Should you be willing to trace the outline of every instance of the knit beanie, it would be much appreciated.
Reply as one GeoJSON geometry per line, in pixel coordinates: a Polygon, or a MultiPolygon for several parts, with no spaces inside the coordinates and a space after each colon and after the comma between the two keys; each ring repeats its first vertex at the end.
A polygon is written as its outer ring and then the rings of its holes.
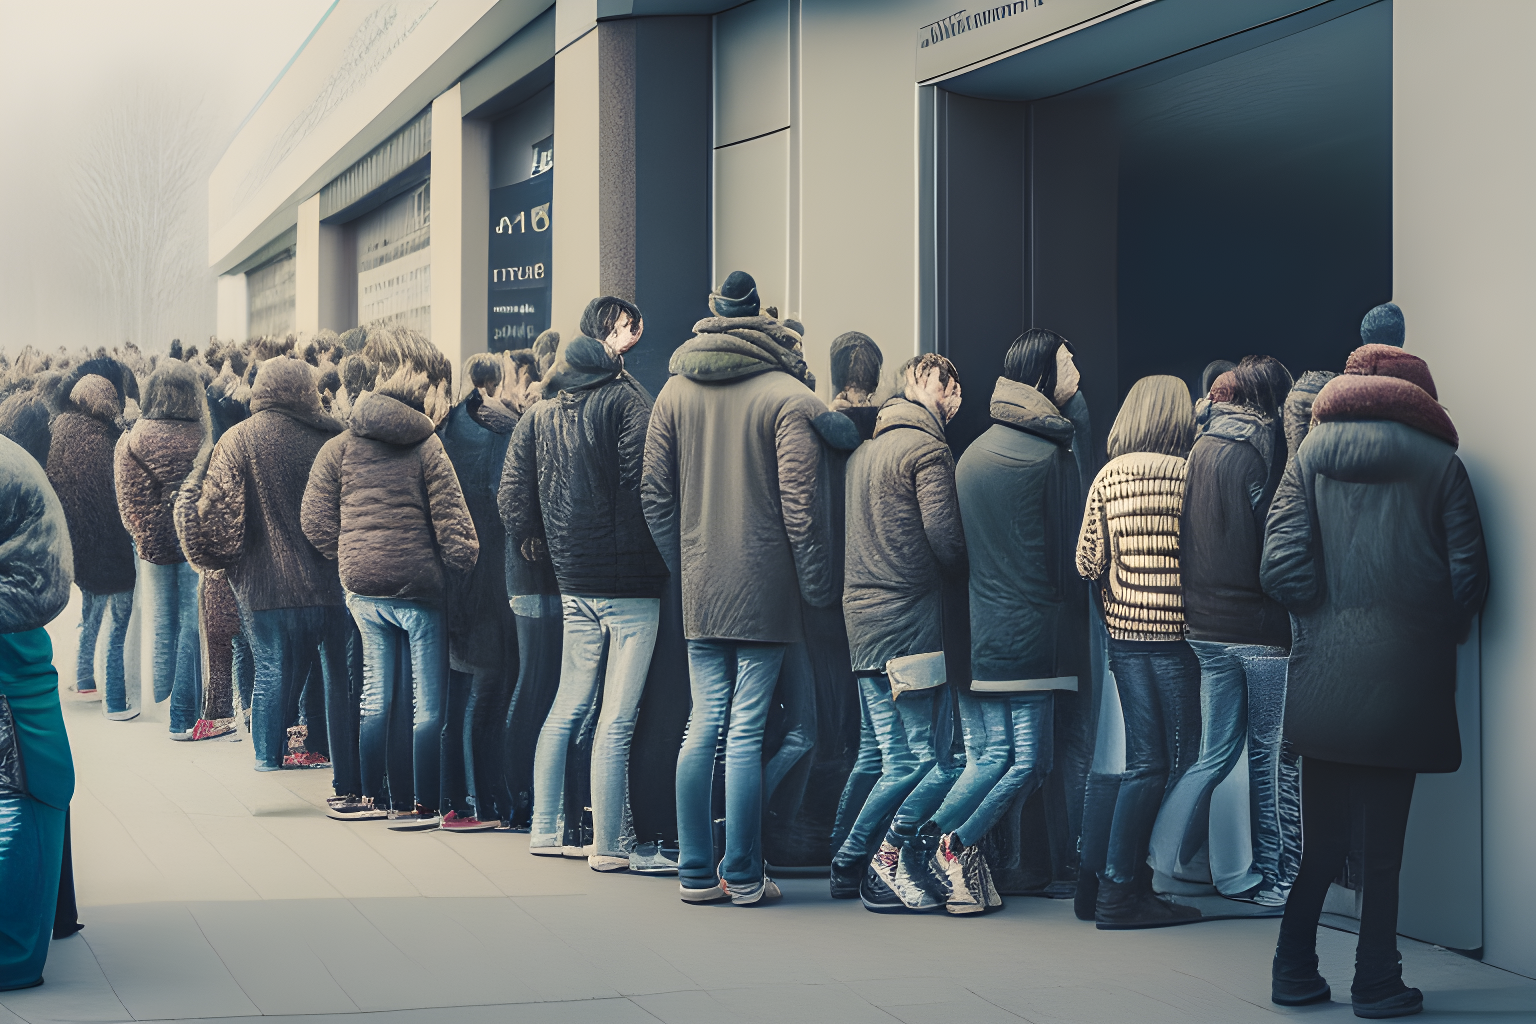
{"type": "Polygon", "coordinates": [[[1345,369],[1345,375],[1393,377],[1407,381],[1420,387],[1433,399],[1438,400],[1437,390],[1426,362],[1422,359],[1406,352],[1399,348],[1384,344],[1367,344],[1355,350],[1348,358],[1345,369]]]}
{"type": "Polygon", "coordinates": [[[1388,302],[1377,306],[1370,310],[1362,320],[1360,330],[1362,343],[1366,345],[1384,345],[1402,348],[1405,340],[1405,320],[1402,311],[1396,304],[1388,302]]]}
{"type": "Polygon", "coordinates": [[[760,302],[754,280],[748,273],[733,270],[717,292],[711,293],[708,299],[709,308],[717,316],[729,318],[755,317],[760,313],[760,302]]]}

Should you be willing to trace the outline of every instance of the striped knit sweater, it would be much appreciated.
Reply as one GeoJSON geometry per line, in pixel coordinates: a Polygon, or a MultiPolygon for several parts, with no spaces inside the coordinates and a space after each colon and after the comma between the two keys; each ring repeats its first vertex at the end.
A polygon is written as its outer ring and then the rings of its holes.
{"type": "Polygon", "coordinates": [[[1186,459],[1153,453],[1131,453],[1112,460],[1098,474],[1091,486],[1076,555],[1078,573],[1099,585],[1109,636],[1123,640],[1175,640],[1183,638],[1185,627],[1180,569],[1180,521],[1186,473],[1186,459]]]}

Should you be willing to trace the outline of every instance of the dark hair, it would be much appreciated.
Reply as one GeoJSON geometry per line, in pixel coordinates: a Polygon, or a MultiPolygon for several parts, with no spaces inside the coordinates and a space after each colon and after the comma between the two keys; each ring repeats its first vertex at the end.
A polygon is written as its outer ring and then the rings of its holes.
{"type": "Polygon", "coordinates": [[[1293,384],[1291,376],[1284,366],[1275,358],[1265,355],[1244,356],[1233,371],[1235,381],[1233,401],[1251,408],[1272,419],[1278,416],[1293,384]]]}
{"type": "Polygon", "coordinates": [[[346,355],[340,365],[339,371],[342,382],[347,392],[350,401],[355,401],[361,392],[373,388],[379,369],[367,358],[360,353],[346,355]]]}
{"type": "Polygon", "coordinates": [[[615,296],[604,296],[592,301],[583,313],[580,325],[581,333],[598,341],[606,340],[611,335],[622,316],[627,316],[632,328],[637,328],[643,324],[643,316],[637,305],[615,296]]]}
{"type": "Polygon", "coordinates": [[[503,378],[500,360],[495,355],[488,353],[476,353],[466,360],[464,373],[470,388],[482,388],[500,384],[503,378]]]}
{"type": "Polygon", "coordinates": [[[179,420],[196,422],[202,419],[204,402],[204,385],[196,370],[184,361],[168,359],[157,367],[144,384],[142,409],[144,418],[152,420],[179,420]]]}
{"type": "Polygon", "coordinates": [[[867,393],[872,393],[878,388],[883,362],[883,355],[877,344],[862,332],[846,332],[833,340],[831,348],[831,380],[834,393],[842,393],[850,384],[867,393]]]}
{"type": "Polygon", "coordinates": [[[1049,329],[1032,328],[1014,340],[1004,357],[1002,375],[1011,380],[1030,386],[1048,398],[1053,398],[1057,382],[1057,352],[1064,345],[1070,353],[1072,346],[1062,337],[1049,329]]]}
{"type": "Polygon", "coordinates": [[[935,368],[939,369],[941,386],[947,387],[951,381],[959,382],[958,372],[954,365],[947,357],[934,353],[926,353],[906,361],[901,368],[901,375],[904,380],[907,370],[911,369],[919,383],[935,368]]]}

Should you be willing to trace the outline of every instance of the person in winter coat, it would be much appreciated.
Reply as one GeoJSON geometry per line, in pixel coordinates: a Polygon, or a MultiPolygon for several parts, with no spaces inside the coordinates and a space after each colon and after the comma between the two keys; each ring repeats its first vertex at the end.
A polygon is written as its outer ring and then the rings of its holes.
{"type": "Polygon", "coordinates": [[[508,601],[504,572],[506,536],[496,505],[506,452],[518,416],[498,398],[503,379],[501,359],[480,353],[466,362],[465,377],[473,390],[451,412],[440,433],[444,450],[453,466],[479,542],[479,555],[467,581],[449,593],[447,604],[450,663],[450,714],[444,742],[445,786],[457,804],[445,814],[442,827],[450,831],[484,831],[511,819],[512,810],[505,792],[503,743],[516,663],[516,631],[508,601]],[[456,806],[466,796],[469,807],[456,806]]]}
{"type": "Polygon", "coordinates": [[[1302,815],[1306,839],[1299,873],[1286,907],[1273,967],[1273,999],[1286,1006],[1329,999],[1329,987],[1318,971],[1315,945],[1318,920],[1329,885],[1343,867],[1353,827],[1364,831],[1364,894],[1351,996],[1357,1016],[1384,1017],[1415,1013],[1423,1006],[1420,990],[1404,986],[1396,940],[1399,870],[1416,773],[1454,772],[1462,760],[1455,700],[1457,651],[1488,594],[1488,563],[1477,505],[1465,468],[1455,453],[1459,439],[1424,361],[1388,345],[1365,345],[1350,355],[1344,374],[1325,385],[1313,406],[1313,426],[1285,475],[1270,512],[1259,579],[1266,593],[1288,609],[1295,621],[1285,711],[1285,735],[1304,759],[1302,815]]]}
{"type": "Polygon", "coordinates": [[[1292,381],[1284,366],[1269,356],[1249,356],[1213,384],[1207,425],[1189,455],[1180,527],[1180,564],[1188,642],[1201,664],[1201,741],[1199,758],[1168,792],[1151,837],[1151,864],[1161,876],[1187,882],[1213,882],[1221,894],[1270,906],[1283,905],[1299,860],[1298,775],[1295,757],[1281,753],[1281,729],[1290,623],[1285,609],[1264,594],[1258,578],[1265,524],[1284,457],[1283,440],[1275,428],[1292,381]],[[1242,820],[1240,842],[1226,842],[1210,828],[1210,796],[1241,757],[1247,743],[1254,821],[1242,820]]]}
{"type": "Polygon", "coordinates": [[[642,504],[659,551],[679,553],[683,606],[693,706],[677,772],[680,895],[687,903],[728,899],[743,906],[778,896],[779,890],[765,872],[760,851],[763,730],[786,647],[803,638],[801,598],[817,609],[835,601],[827,537],[829,514],[818,499],[821,446],[813,421],[828,410],[808,387],[800,336],[763,314],[751,275],[736,270],[708,300],[714,315],[694,325],[695,336],[673,353],[670,379],[655,401],[646,442],[642,504]],[[717,738],[726,730],[726,852],[722,864],[713,859],[711,793],[717,738]]]}
{"type": "Polygon", "coordinates": [[[1199,662],[1184,639],[1180,525],[1188,454],[1194,440],[1195,422],[1187,385],[1172,376],[1152,376],[1137,381],[1128,393],[1107,440],[1110,459],[1091,484],[1075,557],[1079,575],[1093,582],[1110,637],[1108,654],[1124,715],[1126,766],[1115,802],[1105,865],[1099,877],[1095,922],[1100,929],[1142,928],[1185,923],[1199,918],[1199,912],[1155,897],[1146,863],[1150,833],[1167,788],[1193,764],[1199,743],[1199,662]]]}
{"type": "MultiPolygon", "coordinates": [[[[203,569],[199,597],[199,618],[207,653],[207,671],[203,683],[203,706],[195,732],[209,737],[225,734],[227,728],[234,728],[237,695],[248,726],[255,668],[248,641],[241,631],[239,609],[223,569],[203,569]]],[[[237,365],[235,349],[216,378],[208,384],[204,392],[208,404],[210,433],[203,444],[214,446],[231,426],[249,417],[250,390],[238,379],[235,366],[244,367],[243,356],[237,365]]]]}
{"type": "MultiPolygon", "coordinates": [[[[360,396],[351,413],[348,430],[327,441],[316,457],[303,498],[301,519],[304,535],[326,559],[336,559],[347,603],[362,637],[364,681],[359,741],[363,804],[376,810],[383,800],[390,712],[399,657],[407,657],[415,693],[412,738],[414,806],[390,809],[391,829],[414,830],[438,827],[441,802],[441,750],[448,666],[448,644],[444,609],[448,590],[462,585],[478,557],[478,538],[452,466],[435,431],[438,419],[447,414],[446,381],[433,382],[404,362],[391,376],[360,396]]],[[[391,795],[398,803],[399,780],[392,778],[391,795]]]]}
{"type": "Polygon", "coordinates": [[[1021,792],[1026,796],[1041,785],[1053,768],[1054,690],[1076,690],[1086,651],[1076,651],[1067,616],[1087,616],[1086,591],[1073,568],[1074,547],[1084,495],[1075,449],[1091,444],[1086,405],[1070,345],[1055,332],[1033,328],[1012,344],[991,398],[992,427],[969,446],[957,465],[956,484],[970,567],[971,681],[957,693],[967,756],[965,770],[933,817],[933,832],[940,833],[936,865],[951,884],[945,909],[962,915],[986,910],[990,870],[976,846],[1021,792]]]}
{"type": "Polygon", "coordinates": [[[29,386],[0,402],[0,434],[18,443],[45,468],[51,443],[51,423],[60,406],[66,381],[65,375],[53,371],[36,374],[29,386]]]}
{"type": "Polygon", "coordinates": [[[877,396],[883,364],[883,354],[874,341],[862,332],[845,332],[833,340],[831,348],[831,379],[835,396],[830,409],[843,413],[854,423],[862,440],[872,439],[880,404],[877,396]]]}
{"type": "Polygon", "coordinates": [[[904,366],[905,392],[882,405],[872,440],[860,446],[849,461],[846,486],[847,528],[843,601],[854,672],[881,751],[883,773],[833,860],[833,872],[847,883],[862,873],[860,896],[869,910],[931,909],[943,904],[942,880],[927,877],[937,837],[917,834],[943,800],[962,769],[948,758],[952,728],[951,698],[944,671],[941,591],[946,578],[964,572],[966,550],[955,486],[955,464],[943,430],[960,407],[961,391],[956,369],[946,358],[930,353],[904,366]],[[878,845],[874,837],[889,825],[878,845]]]}
{"type": "Polygon", "coordinates": [[[197,607],[198,574],[184,557],[175,531],[174,504],[181,484],[191,469],[205,437],[203,385],[195,370],[182,361],[166,360],[146,381],[142,416],[116,447],[116,486],[123,520],[133,538],[141,564],[140,576],[149,586],[149,625],[153,638],[153,684],[156,703],[171,698],[169,730],[173,739],[207,739],[194,733],[199,722],[201,659],[197,607]]]}
{"type": "Polygon", "coordinates": [[[52,646],[45,627],[67,604],[72,571],[71,539],[65,513],[41,466],[29,453],[8,438],[0,437],[0,895],[0,991],[40,985],[52,935],[67,847],[67,811],[74,787],[73,763],[60,705],[58,677],[52,663],[52,646]]]}
{"type": "Polygon", "coordinates": [[[94,666],[96,648],[104,617],[108,622],[105,709],[108,719],[121,721],[138,715],[127,703],[123,652],[132,606],[135,573],[133,544],[123,525],[114,483],[114,450],[121,433],[122,400],[111,382],[98,374],[85,374],[71,388],[63,411],[54,421],[48,461],[52,468],[48,477],[63,506],[78,567],[74,581],[83,594],[76,680],[77,693],[96,693],[94,666]]]}
{"type": "Polygon", "coordinates": [[[256,665],[250,712],[256,771],[275,771],[293,763],[284,758],[286,728],[296,719],[300,692],[318,650],[324,675],[327,735],[336,801],[357,803],[359,791],[355,696],[347,665],[347,618],[334,566],[311,547],[300,526],[301,503],[315,456],[341,425],[323,410],[308,364],[280,355],[254,366],[249,417],[233,426],[200,459],[184,483],[176,505],[176,527],[188,560],[204,570],[224,570],[256,665]]]}
{"type": "Polygon", "coordinates": [[[1312,417],[1312,408],[1318,394],[1327,383],[1338,375],[1331,371],[1307,371],[1296,382],[1284,401],[1283,418],[1287,464],[1294,459],[1310,428],[1312,417]]]}
{"type": "Polygon", "coordinates": [[[564,627],[563,662],[559,688],[536,747],[531,854],[559,854],[563,842],[556,829],[570,740],[602,687],[591,756],[593,840],[589,866],[602,872],[628,869],[628,853],[619,847],[627,797],[630,746],[657,632],[661,597],[666,593],[668,572],[650,532],[639,501],[651,397],[624,369],[623,355],[639,342],[644,322],[634,304],[610,296],[592,300],[582,320],[600,339],[578,334],[565,347],[546,400],[532,408],[518,424],[504,470],[503,488],[535,498],[517,505],[508,531],[517,545],[547,545],[560,589],[564,627]]]}

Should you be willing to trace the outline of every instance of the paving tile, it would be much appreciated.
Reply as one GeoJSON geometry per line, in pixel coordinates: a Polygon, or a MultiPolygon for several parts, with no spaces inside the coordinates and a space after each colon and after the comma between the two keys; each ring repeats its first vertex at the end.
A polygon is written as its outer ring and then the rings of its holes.
{"type": "Polygon", "coordinates": [[[195,903],[187,906],[204,935],[243,992],[263,1014],[326,1013],[356,1012],[359,1008],[331,975],[311,944],[313,932],[303,926],[306,914],[287,901],[258,900],[227,903],[195,903]]]}
{"type": "MultiPolygon", "coordinates": [[[[121,1022],[133,1019],[127,1009],[117,997],[83,935],[77,933],[69,938],[52,941],[44,973],[44,984],[36,988],[0,993],[0,1008],[29,1024],[52,1024],[56,1022],[121,1022]]],[[[11,1019],[0,1013],[0,1024],[10,1024],[11,1019]]]]}

